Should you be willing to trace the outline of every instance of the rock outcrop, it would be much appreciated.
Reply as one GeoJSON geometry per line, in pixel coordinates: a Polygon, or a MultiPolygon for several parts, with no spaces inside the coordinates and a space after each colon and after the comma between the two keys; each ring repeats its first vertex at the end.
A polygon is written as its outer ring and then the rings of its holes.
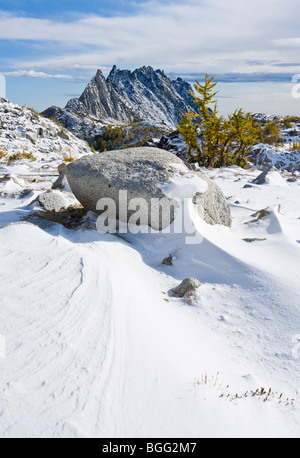
{"type": "Polygon", "coordinates": [[[186,296],[187,294],[191,294],[195,292],[198,288],[202,286],[201,282],[199,280],[192,278],[187,278],[177,287],[174,288],[170,290],[169,294],[173,297],[182,298],[186,296]]]}
{"type": "Polygon", "coordinates": [[[136,121],[146,121],[152,123],[162,123],[169,126],[174,127],[182,115],[190,111],[197,112],[198,108],[194,103],[191,94],[192,86],[180,78],[173,81],[161,70],[155,70],[151,67],[142,67],[134,71],[120,70],[115,65],[108,77],[104,77],[100,69],[78,99],[71,99],[66,106],[67,111],[84,116],[92,116],[98,119],[117,121],[128,123],[136,121]]]}

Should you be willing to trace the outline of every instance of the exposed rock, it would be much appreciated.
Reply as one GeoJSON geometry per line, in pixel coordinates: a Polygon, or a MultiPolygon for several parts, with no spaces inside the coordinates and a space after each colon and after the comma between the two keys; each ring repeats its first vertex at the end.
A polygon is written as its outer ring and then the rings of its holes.
{"type": "Polygon", "coordinates": [[[28,132],[25,134],[25,138],[29,140],[34,144],[36,144],[38,137],[37,133],[32,132],[28,132]]]}
{"type": "Polygon", "coordinates": [[[100,199],[105,198],[111,199],[116,203],[117,219],[127,222],[134,212],[123,212],[119,205],[119,192],[126,190],[128,199],[143,198],[147,204],[147,209],[141,209],[143,222],[155,229],[161,229],[167,227],[174,219],[174,208],[178,207],[178,203],[164,193],[162,185],[175,176],[193,178],[197,185],[199,192],[195,190],[195,194],[186,197],[194,198],[194,203],[198,205],[199,213],[209,224],[218,224],[231,225],[231,218],[230,209],[222,192],[214,182],[201,174],[189,171],[182,161],[174,155],[166,151],[149,147],[142,147],[108,152],[84,157],[68,165],[66,171],[68,181],[74,195],[86,209],[97,212],[97,204],[100,199]],[[162,212],[158,220],[153,218],[151,211],[153,207],[152,199],[164,199],[164,208],[168,208],[169,212],[162,212]]]}
{"type": "Polygon", "coordinates": [[[293,138],[294,137],[298,137],[299,135],[299,131],[296,129],[290,129],[292,130],[287,130],[287,132],[286,132],[288,136],[293,138]]]}
{"type": "Polygon", "coordinates": [[[53,183],[52,188],[53,189],[63,189],[65,186],[66,175],[66,171],[63,171],[55,182],[53,183]]]}
{"type": "Polygon", "coordinates": [[[299,161],[294,164],[291,163],[290,165],[287,169],[288,171],[293,172],[300,172],[300,163],[299,161]]]}
{"type": "Polygon", "coordinates": [[[63,162],[58,167],[59,176],[57,180],[53,183],[52,188],[53,190],[58,189],[62,189],[65,187],[66,181],[66,171],[67,163],[63,162]]]}
{"type": "Polygon", "coordinates": [[[99,121],[97,122],[89,118],[87,114],[83,115],[78,111],[74,108],[74,111],[70,111],[55,106],[51,106],[42,113],[44,117],[55,121],[62,126],[67,129],[79,138],[89,139],[89,141],[99,135],[99,131],[103,128],[103,123],[99,121]]]}
{"type": "Polygon", "coordinates": [[[290,183],[294,183],[298,181],[297,178],[298,177],[291,177],[287,179],[287,182],[290,183]]]}
{"type": "Polygon", "coordinates": [[[66,169],[67,165],[68,164],[64,162],[62,163],[58,166],[58,170],[59,174],[62,174],[66,169]]]}
{"type": "Polygon", "coordinates": [[[196,279],[192,278],[187,278],[177,287],[174,288],[169,291],[170,295],[174,297],[182,298],[188,294],[190,294],[196,291],[201,285],[200,281],[196,279]]]}
{"type": "Polygon", "coordinates": [[[247,238],[243,239],[245,242],[249,243],[260,242],[265,241],[268,239],[264,238],[247,238]]]}
{"type": "Polygon", "coordinates": [[[268,174],[272,171],[277,171],[277,169],[275,169],[272,165],[268,167],[254,180],[253,181],[254,184],[262,185],[263,184],[266,182],[266,178],[268,174]]]}
{"type": "Polygon", "coordinates": [[[195,195],[193,199],[194,203],[198,205],[199,213],[207,223],[212,224],[210,225],[219,224],[224,225],[231,228],[232,223],[232,219],[230,207],[227,203],[223,193],[216,183],[199,172],[196,172],[197,175],[201,176],[201,178],[207,182],[208,188],[205,193],[200,193],[195,195]],[[202,211],[205,214],[201,214],[202,211]]]}
{"type": "Polygon", "coordinates": [[[173,82],[162,70],[155,70],[151,67],[142,67],[132,72],[128,70],[119,70],[115,65],[106,79],[100,69],[90,82],[79,99],[71,99],[65,107],[69,111],[83,116],[90,115],[100,119],[110,119],[127,123],[139,121],[143,121],[164,123],[172,127],[176,125],[182,115],[190,111],[198,112],[198,108],[194,103],[190,92],[193,86],[179,78],[173,82]]]}
{"type": "Polygon", "coordinates": [[[48,191],[48,192],[40,194],[37,199],[39,203],[46,211],[51,212],[58,212],[63,209],[67,207],[66,201],[65,200],[61,193],[57,192],[48,191]]]}
{"type": "Polygon", "coordinates": [[[66,110],[75,113],[80,116],[86,116],[89,114],[88,109],[79,99],[74,98],[70,100],[66,106],[66,110]]]}
{"type": "Polygon", "coordinates": [[[38,131],[38,136],[43,137],[41,138],[45,138],[46,137],[46,133],[44,129],[43,128],[39,128],[38,131]]]}
{"type": "MultiPolygon", "coordinates": [[[[141,215],[144,222],[157,229],[168,226],[174,218],[174,209],[171,208],[171,214],[165,215],[165,220],[161,217],[158,222],[151,220],[151,199],[161,199],[165,197],[158,185],[176,174],[176,170],[172,164],[182,164],[178,158],[170,153],[154,148],[133,148],[131,149],[107,152],[100,154],[88,156],[69,164],[66,170],[67,178],[73,194],[86,209],[97,212],[97,204],[100,199],[105,198],[111,199],[116,203],[117,219],[127,222],[134,212],[127,211],[127,201],[125,209],[119,207],[119,191],[127,191],[128,202],[136,198],[143,198],[147,204],[146,213],[141,215]],[[127,212],[122,216],[122,210],[127,212]]],[[[177,207],[177,203],[167,199],[177,207]]]]}

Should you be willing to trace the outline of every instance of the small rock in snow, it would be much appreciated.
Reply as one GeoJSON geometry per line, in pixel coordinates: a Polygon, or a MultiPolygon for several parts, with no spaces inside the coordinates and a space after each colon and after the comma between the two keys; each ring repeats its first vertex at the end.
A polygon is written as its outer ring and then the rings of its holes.
{"type": "Polygon", "coordinates": [[[37,199],[39,203],[46,211],[53,212],[57,212],[64,208],[67,206],[66,202],[64,198],[60,193],[56,192],[49,191],[47,192],[39,195],[37,199]]]}
{"type": "Polygon", "coordinates": [[[198,288],[202,285],[201,284],[197,279],[191,278],[187,278],[177,287],[174,288],[170,290],[170,295],[174,297],[176,297],[183,298],[186,294],[194,292],[198,288]]]}

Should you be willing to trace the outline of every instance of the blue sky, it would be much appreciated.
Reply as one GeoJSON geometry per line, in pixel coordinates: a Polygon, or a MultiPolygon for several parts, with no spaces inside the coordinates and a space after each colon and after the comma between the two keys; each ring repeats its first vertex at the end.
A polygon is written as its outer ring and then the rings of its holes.
{"type": "Polygon", "coordinates": [[[249,2],[238,0],[140,0],[132,1],[116,0],[104,1],[100,0],[70,1],[12,0],[8,2],[0,1],[0,71],[6,78],[7,96],[10,100],[42,110],[53,104],[64,106],[71,97],[80,95],[87,83],[100,67],[106,75],[114,64],[121,68],[133,69],[145,65],[162,69],[172,77],[180,76],[192,82],[203,77],[206,71],[219,81],[221,111],[227,112],[241,106],[248,110],[285,114],[300,114],[300,101],[292,98],[292,76],[300,73],[300,61],[299,57],[300,37],[299,21],[300,5],[298,0],[253,0],[249,2]]]}
{"type": "Polygon", "coordinates": [[[10,0],[8,5],[8,1],[0,1],[0,10],[5,11],[12,11],[15,13],[38,18],[45,17],[55,19],[61,19],[62,16],[69,15],[71,17],[77,14],[95,14],[107,17],[112,17],[118,14],[126,15],[135,11],[137,6],[140,4],[145,3],[145,0],[136,0],[134,3],[127,0],[111,0],[107,1],[99,0],[67,0],[69,1],[52,0],[51,2],[43,0],[10,0]]]}

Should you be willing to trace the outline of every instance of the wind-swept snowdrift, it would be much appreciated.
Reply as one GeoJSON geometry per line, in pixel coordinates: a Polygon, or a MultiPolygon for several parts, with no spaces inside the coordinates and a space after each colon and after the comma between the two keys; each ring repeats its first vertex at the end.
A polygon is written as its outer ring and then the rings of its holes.
{"type": "Polygon", "coordinates": [[[126,234],[126,240],[93,231],[70,231],[57,224],[45,229],[26,223],[8,225],[0,230],[0,308],[1,314],[0,333],[6,337],[7,357],[0,361],[0,435],[4,437],[161,437],[298,436],[300,420],[298,390],[300,380],[299,361],[293,357],[293,340],[300,332],[300,295],[298,279],[300,268],[300,248],[292,196],[297,200],[298,186],[277,189],[286,214],[278,214],[277,207],[272,207],[265,217],[253,222],[252,214],[260,208],[262,198],[268,207],[274,200],[274,188],[271,184],[240,190],[249,177],[246,172],[232,170],[215,172],[215,178],[223,188],[239,195],[240,204],[233,204],[234,228],[204,226],[204,241],[198,245],[185,245],[185,234],[126,234]],[[189,275],[203,282],[196,295],[188,301],[170,298],[167,291],[189,275]],[[167,254],[178,250],[171,267],[164,266],[160,263],[167,254]],[[260,241],[245,242],[251,236],[260,241]],[[241,182],[235,181],[238,172],[241,182]],[[262,386],[267,394],[261,394],[262,386]]]}

